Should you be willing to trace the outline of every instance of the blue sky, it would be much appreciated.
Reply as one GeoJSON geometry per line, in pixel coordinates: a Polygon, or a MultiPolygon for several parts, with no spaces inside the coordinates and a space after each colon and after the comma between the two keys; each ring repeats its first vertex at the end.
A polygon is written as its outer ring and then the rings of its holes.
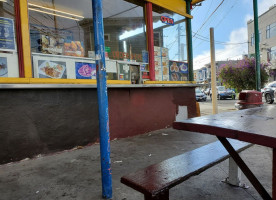
{"type": "MultiPolygon", "coordinates": [[[[215,44],[216,52],[216,60],[238,59],[242,57],[242,54],[246,54],[248,51],[248,45],[244,42],[248,42],[247,29],[247,22],[249,19],[253,19],[253,0],[224,0],[220,7],[217,10],[210,18],[200,30],[200,28],[205,21],[222,1],[223,0],[206,0],[202,2],[202,5],[193,9],[192,14],[194,17],[192,21],[193,36],[197,32],[199,33],[193,39],[194,68],[197,69],[204,66],[204,64],[210,63],[210,50],[209,35],[209,31],[210,27],[214,27],[215,37],[215,41],[228,43],[232,43],[229,45],[215,44]],[[243,44],[235,44],[237,43],[245,43],[243,44]],[[200,37],[201,39],[195,38],[200,37]]],[[[259,15],[267,11],[269,7],[276,3],[276,0],[258,0],[259,15]]],[[[185,36],[182,40],[185,41],[185,36]]]]}

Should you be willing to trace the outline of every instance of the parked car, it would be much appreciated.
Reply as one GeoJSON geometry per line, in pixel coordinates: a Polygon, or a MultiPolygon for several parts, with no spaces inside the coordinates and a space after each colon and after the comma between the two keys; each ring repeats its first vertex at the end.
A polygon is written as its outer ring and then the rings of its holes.
{"type": "Polygon", "coordinates": [[[276,90],[272,88],[269,88],[265,90],[263,94],[263,95],[265,98],[266,103],[271,104],[274,102],[276,94],[275,95],[276,91],[276,90]]]}
{"type": "Polygon", "coordinates": [[[196,89],[195,91],[196,95],[196,101],[202,101],[200,100],[205,101],[206,101],[207,97],[206,95],[197,88],[196,89]]]}
{"type": "MultiPolygon", "coordinates": [[[[216,87],[217,89],[217,99],[221,100],[224,99],[228,98],[235,99],[236,97],[236,96],[235,92],[231,89],[226,89],[225,86],[218,86],[216,87]]],[[[212,98],[212,91],[210,91],[210,98],[212,98]]]]}
{"type": "Polygon", "coordinates": [[[275,81],[268,83],[265,87],[261,89],[261,91],[263,95],[264,97],[265,95],[264,96],[265,92],[271,89],[274,91],[275,89],[276,91],[276,81],[275,81]]]}

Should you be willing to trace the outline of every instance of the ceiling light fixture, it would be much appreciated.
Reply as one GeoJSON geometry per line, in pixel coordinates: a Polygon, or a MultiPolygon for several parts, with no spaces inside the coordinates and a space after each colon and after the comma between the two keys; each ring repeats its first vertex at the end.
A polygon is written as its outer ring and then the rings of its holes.
{"type": "Polygon", "coordinates": [[[79,21],[80,20],[84,18],[83,16],[74,14],[72,13],[67,12],[55,9],[42,6],[36,4],[28,3],[28,5],[36,8],[32,8],[29,7],[29,10],[35,11],[43,13],[52,15],[61,17],[75,20],[79,21]],[[36,9],[37,8],[39,8],[46,10],[52,11],[52,12],[42,11],[44,10],[36,9]],[[62,14],[57,14],[57,13],[61,13],[62,14]],[[64,14],[66,15],[61,15],[64,14]],[[53,11],[54,13],[52,13],[53,11]],[[69,16],[66,16],[67,15],[69,16]],[[79,18],[81,19],[78,19],[79,18]]]}
{"type": "Polygon", "coordinates": [[[79,21],[82,19],[79,19],[72,17],[61,15],[49,12],[36,9],[32,8],[29,8],[29,10],[30,10],[42,13],[56,16],[60,17],[74,20],[79,21]]]}

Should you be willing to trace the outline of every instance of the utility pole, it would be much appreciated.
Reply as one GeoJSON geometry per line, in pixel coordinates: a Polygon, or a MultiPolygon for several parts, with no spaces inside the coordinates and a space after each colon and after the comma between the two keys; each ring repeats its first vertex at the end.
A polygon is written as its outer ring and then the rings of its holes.
{"type": "Polygon", "coordinates": [[[213,109],[212,114],[216,114],[218,113],[217,98],[216,79],[216,70],[215,57],[215,53],[214,36],[214,28],[210,28],[210,43],[211,61],[211,79],[212,99],[212,103],[213,109]]]}
{"type": "Polygon", "coordinates": [[[261,84],[260,67],[260,60],[259,43],[259,36],[258,19],[258,2],[257,0],[253,0],[254,18],[254,23],[255,41],[255,46],[256,66],[255,71],[256,69],[256,89],[257,91],[261,91],[261,84]]]}
{"type": "Polygon", "coordinates": [[[179,23],[178,25],[178,29],[177,27],[178,31],[178,61],[182,60],[181,59],[181,47],[180,43],[181,37],[180,38],[181,34],[181,27],[179,23]]]}
{"type": "Polygon", "coordinates": [[[183,43],[181,43],[181,61],[184,61],[185,59],[185,55],[184,52],[185,54],[184,49],[185,44],[183,43]]]}

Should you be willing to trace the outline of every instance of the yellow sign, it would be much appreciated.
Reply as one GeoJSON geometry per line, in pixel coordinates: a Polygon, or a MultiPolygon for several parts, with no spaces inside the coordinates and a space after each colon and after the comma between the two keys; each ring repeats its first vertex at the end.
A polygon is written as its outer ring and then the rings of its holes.
{"type": "Polygon", "coordinates": [[[145,0],[147,1],[164,8],[174,12],[181,15],[189,18],[193,18],[192,16],[186,13],[186,1],[182,0],[145,0]]]}

